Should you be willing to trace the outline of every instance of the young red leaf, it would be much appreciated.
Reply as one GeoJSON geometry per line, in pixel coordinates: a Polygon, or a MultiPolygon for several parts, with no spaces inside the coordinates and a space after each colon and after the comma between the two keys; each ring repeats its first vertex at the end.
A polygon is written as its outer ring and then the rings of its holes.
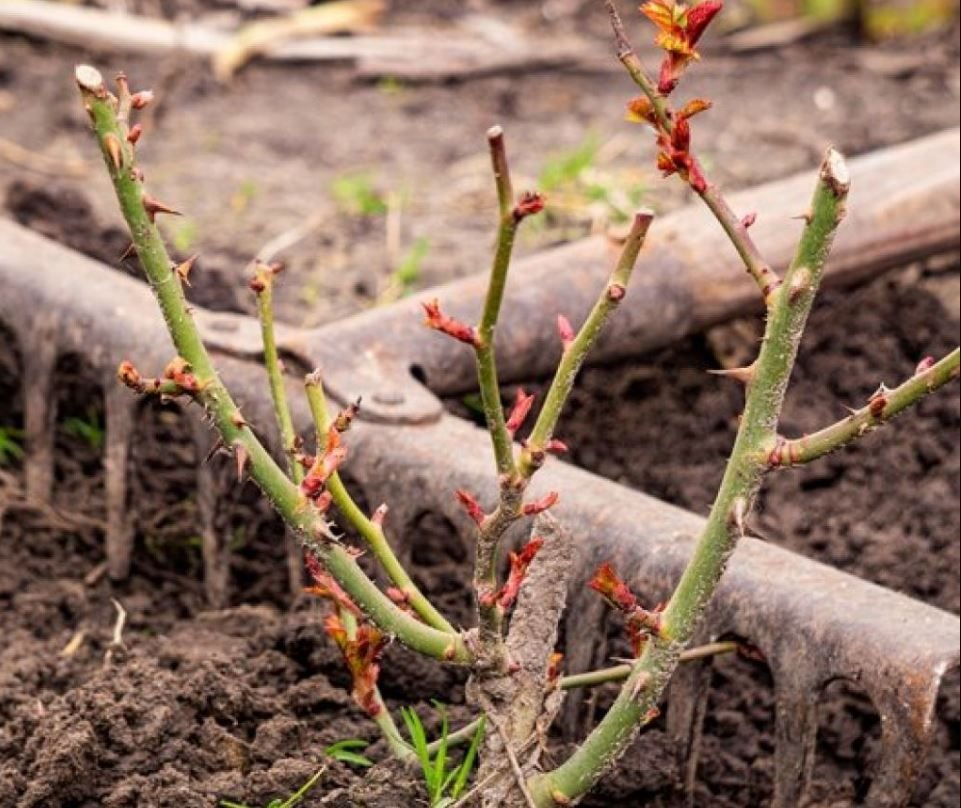
{"type": "Polygon", "coordinates": [[[556,491],[552,491],[540,499],[525,503],[522,508],[523,515],[530,516],[540,513],[550,508],[559,500],[559,495],[556,491]]]}
{"type": "Polygon", "coordinates": [[[539,537],[533,537],[518,553],[510,552],[509,557],[510,569],[507,581],[497,594],[496,599],[499,606],[505,610],[511,607],[515,601],[528,569],[531,563],[545,542],[539,537]]]}
{"type": "Polygon", "coordinates": [[[472,345],[477,345],[477,337],[475,329],[446,315],[441,312],[439,303],[436,299],[431,301],[422,303],[425,313],[425,323],[428,327],[446,334],[464,343],[472,345]]]}
{"type": "Polygon", "coordinates": [[[525,394],[523,388],[518,388],[515,397],[515,402],[506,423],[506,429],[512,437],[523,424],[529,413],[535,398],[533,394],[529,395],[525,394]]]}

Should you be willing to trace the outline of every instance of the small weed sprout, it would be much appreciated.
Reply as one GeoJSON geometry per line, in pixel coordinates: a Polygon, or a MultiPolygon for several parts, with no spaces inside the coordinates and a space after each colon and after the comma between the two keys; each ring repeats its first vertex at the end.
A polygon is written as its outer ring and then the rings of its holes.
{"type": "Polygon", "coordinates": [[[15,462],[24,458],[24,451],[22,443],[24,436],[24,431],[19,428],[11,426],[0,426],[0,466],[12,465],[15,462]]]}
{"type": "MultiPolygon", "coordinates": [[[[323,776],[326,770],[325,768],[321,768],[293,793],[285,798],[276,798],[267,803],[263,808],[294,808],[301,803],[306,798],[308,794],[317,784],[323,776]]],[[[220,808],[255,808],[257,807],[224,799],[220,801],[220,808]]]]}

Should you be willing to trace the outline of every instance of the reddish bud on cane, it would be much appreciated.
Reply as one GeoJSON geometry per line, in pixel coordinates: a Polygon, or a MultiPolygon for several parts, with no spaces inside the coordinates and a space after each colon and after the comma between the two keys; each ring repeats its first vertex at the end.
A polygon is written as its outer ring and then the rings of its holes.
{"type": "Polygon", "coordinates": [[[474,328],[458,321],[446,315],[441,312],[439,303],[436,299],[422,304],[425,314],[424,324],[428,327],[446,334],[462,342],[477,346],[477,336],[474,328]]]}
{"type": "Polygon", "coordinates": [[[523,388],[518,388],[516,394],[514,404],[506,423],[506,429],[512,437],[523,424],[527,417],[530,411],[535,398],[533,394],[529,395],[525,394],[523,388]]]}
{"type": "Polygon", "coordinates": [[[344,609],[356,617],[362,617],[362,611],[332,576],[321,564],[313,553],[305,553],[305,563],[308,572],[313,582],[312,586],[305,589],[309,593],[327,599],[339,607],[344,609]]]}
{"type": "Polygon", "coordinates": [[[143,126],[139,123],[129,129],[127,136],[128,142],[134,145],[139,141],[143,133],[143,126]]]}
{"type": "Polygon", "coordinates": [[[688,181],[694,191],[702,195],[707,189],[707,181],[703,174],[697,161],[691,157],[688,168],[688,181]]]}
{"type": "Polygon", "coordinates": [[[358,398],[356,401],[350,404],[338,413],[333,423],[333,427],[340,433],[348,431],[354,419],[360,411],[361,400],[358,398]]]}
{"type": "Polygon", "coordinates": [[[665,96],[669,95],[676,87],[679,80],[675,74],[674,63],[670,56],[666,56],[662,62],[659,71],[657,88],[659,93],[665,96]]]}
{"type": "Polygon", "coordinates": [[[926,356],[917,364],[915,371],[915,376],[925,372],[935,365],[936,362],[934,356],[926,356]]]}
{"type": "Polygon", "coordinates": [[[378,527],[382,529],[389,509],[386,503],[383,503],[378,506],[371,516],[371,522],[378,527]]]}
{"type": "Polygon", "coordinates": [[[575,332],[568,319],[562,314],[557,314],[557,328],[562,344],[564,351],[568,349],[575,339],[575,332]]]}
{"type": "Polygon", "coordinates": [[[548,683],[554,683],[560,678],[564,656],[563,652],[551,652],[548,662],[547,673],[547,679],[548,683]]]}
{"type": "Polygon", "coordinates": [[[143,391],[143,379],[141,375],[130,361],[124,360],[118,367],[117,374],[118,380],[126,386],[138,392],[143,391]]]}
{"type": "Polygon", "coordinates": [[[323,514],[327,512],[332,504],[333,500],[333,496],[330,491],[324,490],[312,500],[314,508],[318,513],[323,514]]]}
{"type": "Polygon", "coordinates": [[[535,515],[547,510],[556,504],[559,499],[559,495],[556,491],[552,491],[543,497],[537,500],[530,502],[524,504],[522,508],[523,515],[528,516],[535,515]]]}
{"type": "Polygon", "coordinates": [[[475,497],[469,492],[462,489],[455,490],[455,496],[467,512],[471,519],[479,526],[483,523],[486,515],[475,497]]]}
{"type": "Polygon", "coordinates": [[[872,417],[879,420],[883,415],[888,403],[887,393],[889,392],[883,383],[879,388],[870,398],[868,402],[869,411],[872,417]]]}
{"type": "Polygon", "coordinates": [[[154,93],[150,90],[144,90],[133,94],[131,97],[131,105],[133,109],[140,110],[149,105],[154,99],[154,93]]]}
{"type": "Polygon", "coordinates": [[[545,205],[545,197],[538,192],[528,191],[523,194],[514,207],[513,214],[514,220],[518,222],[530,215],[534,215],[542,211],[545,205]]]}
{"type": "Polygon", "coordinates": [[[638,604],[637,599],[626,584],[619,577],[610,563],[605,562],[597,570],[588,585],[592,589],[600,594],[614,607],[623,612],[629,612],[637,608],[638,604]]]}
{"type": "Polygon", "coordinates": [[[499,606],[505,610],[511,607],[516,599],[529,567],[544,543],[543,539],[539,537],[534,537],[517,553],[509,553],[510,570],[507,581],[498,593],[496,599],[499,606]]]}

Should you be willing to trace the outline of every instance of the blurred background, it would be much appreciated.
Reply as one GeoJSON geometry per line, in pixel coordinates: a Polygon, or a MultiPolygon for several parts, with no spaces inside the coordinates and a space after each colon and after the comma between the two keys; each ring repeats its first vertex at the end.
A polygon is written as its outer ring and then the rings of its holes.
{"type": "MultiPolygon", "coordinates": [[[[505,126],[518,189],[537,186],[549,196],[548,213],[524,230],[521,253],[615,226],[639,203],[664,211],[685,202],[683,184],[660,179],[653,167],[653,139],[645,128],[624,120],[625,104],[636,92],[616,60],[601,0],[335,0],[94,0],[70,2],[0,1],[0,203],[4,214],[116,266],[127,242],[72,86],[72,65],[88,60],[109,75],[125,69],[135,89],[152,88],[158,101],[144,112],[140,155],[152,193],[184,213],[162,223],[179,256],[200,253],[192,296],[200,305],[242,311],[252,306],[239,277],[254,256],[284,259],[291,268],[279,293],[279,314],[289,322],[309,326],[396,299],[422,287],[486,267],[493,230],[494,198],[483,132],[495,122],[505,126]]],[[[695,148],[718,181],[733,189],[812,167],[829,142],[854,155],[959,123],[958,12],[953,0],[731,0],[702,44],[703,60],[688,71],[678,96],[711,98],[716,107],[695,121],[695,148]]],[[[630,1],[619,4],[630,33],[648,66],[657,66],[652,28],[630,1]]]]}

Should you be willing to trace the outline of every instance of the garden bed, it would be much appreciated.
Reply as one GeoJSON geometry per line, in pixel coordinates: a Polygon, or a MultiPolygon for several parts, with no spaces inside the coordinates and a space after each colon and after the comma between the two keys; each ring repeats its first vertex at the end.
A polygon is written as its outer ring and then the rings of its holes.
{"type": "MultiPolygon", "coordinates": [[[[324,748],[342,738],[376,736],[352,704],[340,656],[323,632],[317,603],[288,595],[281,529],[251,485],[241,491],[224,527],[235,544],[233,609],[205,612],[192,497],[194,450],[174,410],[144,409],[133,474],[137,547],[131,580],[115,585],[104,576],[100,528],[103,480],[97,443],[103,410],[78,358],[63,360],[54,509],[19,502],[23,474],[16,461],[0,468],[0,502],[8,502],[0,530],[0,806],[210,807],[225,797],[257,806],[291,792],[324,766],[324,774],[304,805],[416,805],[416,784],[388,772],[360,797],[358,772],[328,759],[324,748]],[[127,612],[120,645],[114,644],[115,598],[127,612]]],[[[650,163],[647,138],[616,122],[629,89],[617,73],[541,73],[493,77],[451,86],[357,85],[347,69],[252,65],[229,90],[215,87],[200,65],[124,59],[129,74],[167,83],[155,88],[170,95],[143,150],[159,195],[192,211],[193,243],[205,256],[194,295],[203,305],[246,310],[240,271],[266,240],[321,209],[324,222],[289,254],[291,271],[280,298],[281,315],[290,322],[317,323],[367,307],[384,291],[396,266],[385,248],[385,218],[355,214],[328,199],[336,179],[373,169],[376,192],[409,189],[401,230],[405,245],[426,234],[431,247],[412,289],[477,269],[490,241],[490,205],[482,133],[495,118],[507,126],[519,172],[533,178],[544,171],[543,156],[561,143],[580,144],[593,128],[602,143],[627,136],[627,144],[595,159],[610,176],[650,163]],[[269,120],[261,113],[279,85],[286,90],[269,120]],[[323,105],[323,123],[304,114],[323,105]]],[[[887,432],[811,467],[772,479],[754,528],[762,537],[955,613],[959,613],[959,401],[953,390],[931,398],[887,432]]],[[[699,132],[728,184],[744,185],[813,165],[827,133],[852,154],[957,123],[958,75],[956,33],[921,43],[927,58],[894,64],[892,48],[839,48],[832,37],[778,52],[712,58],[710,68],[692,72],[690,90],[734,106],[749,101],[756,115],[707,117],[699,132]]],[[[634,362],[585,372],[560,431],[578,465],[698,512],[706,512],[733,435],[741,392],[703,371],[751,348],[756,326],[748,321],[720,328],[634,362]]],[[[842,415],[836,404],[860,405],[880,382],[904,379],[923,355],[944,353],[958,341],[958,268],[908,268],[850,292],[825,295],[812,320],[784,418],[789,431],[806,431],[842,415]]],[[[754,806],[769,801],[772,789],[774,692],[764,663],[734,657],[717,660],[697,788],[697,805],[754,806]]],[[[0,87],[20,104],[16,116],[0,112],[3,137],[91,154],[68,76],[81,51],[9,38],[0,52],[0,87]]],[[[113,264],[124,246],[107,188],[91,159],[93,185],[0,164],[10,216],[113,264]]],[[[848,805],[864,797],[879,748],[879,717],[854,684],[836,683],[823,704],[813,796],[817,805],[848,805]]],[[[676,764],[661,724],[655,724],[587,806],[681,805],[676,764]]],[[[468,558],[443,521],[426,520],[414,554],[419,580],[454,621],[469,622],[468,558]]],[[[463,720],[461,676],[393,647],[381,683],[391,707],[414,703],[426,718],[431,698],[447,703],[455,720],[463,720]]],[[[959,801],[959,685],[956,671],[944,683],[938,709],[938,737],[913,804],[952,807],[959,801]]],[[[17,356],[0,352],[0,426],[21,424],[17,356]]],[[[524,246],[528,251],[589,228],[577,219],[558,221],[524,246]]],[[[682,200],[674,184],[634,175],[666,209],[682,200]]],[[[586,26],[604,49],[603,28],[586,26]]]]}

